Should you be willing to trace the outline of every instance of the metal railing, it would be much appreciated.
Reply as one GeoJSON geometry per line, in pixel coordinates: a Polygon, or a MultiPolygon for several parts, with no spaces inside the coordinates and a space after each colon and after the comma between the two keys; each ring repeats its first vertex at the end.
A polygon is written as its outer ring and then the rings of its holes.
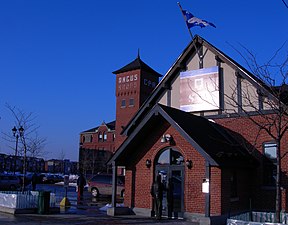
{"type": "MultiPolygon", "coordinates": [[[[245,213],[240,214],[233,216],[232,216],[228,219],[227,220],[227,225],[248,225],[246,224],[255,225],[269,224],[274,223],[275,225],[275,213],[271,212],[247,212],[245,213]]],[[[288,224],[288,213],[281,213],[280,216],[280,223],[278,224],[288,224]]]]}
{"type": "MultiPolygon", "coordinates": [[[[37,208],[38,206],[38,202],[39,192],[37,191],[27,191],[23,192],[11,191],[1,191],[0,194],[0,206],[5,207],[18,209],[37,208]]],[[[50,207],[55,207],[56,203],[56,198],[54,193],[50,193],[50,207]]]]}

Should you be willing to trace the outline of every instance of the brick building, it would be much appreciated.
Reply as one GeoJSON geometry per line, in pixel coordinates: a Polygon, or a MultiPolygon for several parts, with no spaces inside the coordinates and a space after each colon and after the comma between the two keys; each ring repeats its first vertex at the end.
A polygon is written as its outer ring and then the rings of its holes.
{"type": "Polygon", "coordinates": [[[80,134],[80,138],[79,161],[79,168],[85,172],[85,174],[95,174],[99,172],[107,172],[107,168],[106,163],[111,156],[115,149],[115,121],[107,123],[103,122],[101,125],[82,132],[80,134]]]}
{"type": "MultiPolygon", "coordinates": [[[[155,177],[160,174],[165,185],[173,184],[173,216],[178,217],[185,217],[201,224],[217,224],[224,223],[228,215],[252,210],[275,210],[275,163],[278,144],[275,140],[249,118],[253,118],[260,124],[264,124],[267,118],[274,119],[275,113],[267,103],[275,100],[266,85],[247,70],[200,36],[196,36],[193,40],[185,49],[144,103],[129,121],[122,132],[123,140],[108,163],[113,165],[112,170],[115,178],[118,166],[124,166],[126,170],[125,183],[125,197],[124,204],[137,214],[149,216],[153,215],[153,200],[150,194],[150,188],[155,177]],[[246,104],[248,95],[252,104],[246,104]]],[[[288,186],[287,174],[288,170],[287,158],[288,136],[286,131],[281,140],[281,174],[281,205],[284,212],[288,210],[287,192],[288,186]]],[[[114,192],[112,199],[113,208],[108,210],[108,214],[114,215],[118,213],[114,192]]],[[[167,216],[167,194],[165,191],[163,202],[163,214],[167,216]]],[[[283,123],[287,125],[287,117],[283,116],[283,123]]],[[[116,178],[112,185],[116,191],[116,178]]]]}
{"type": "MultiPolygon", "coordinates": [[[[120,135],[123,129],[155,88],[161,75],[155,71],[140,59],[139,54],[136,59],[118,70],[113,72],[116,76],[116,89],[115,93],[116,97],[116,120],[109,123],[104,122],[99,126],[93,128],[80,133],[79,162],[79,168],[83,170],[87,174],[94,174],[100,172],[109,172],[109,167],[107,167],[107,162],[120,144],[124,141],[125,137],[120,135]]],[[[121,168],[119,171],[125,172],[121,168]]]]}

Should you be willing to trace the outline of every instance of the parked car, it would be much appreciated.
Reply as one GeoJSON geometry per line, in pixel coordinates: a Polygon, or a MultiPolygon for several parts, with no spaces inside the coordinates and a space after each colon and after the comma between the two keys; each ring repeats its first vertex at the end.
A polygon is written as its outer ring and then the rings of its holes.
{"type": "Polygon", "coordinates": [[[64,178],[62,176],[54,174],[50,174],[43,176],[42,181],[43,183],[48,184],[53,184],[64,181],[64,178]]]}
{"type": "Polygon", "coordinates": [[[21,180],[17,175],[5,174],[0,174],[0,190],[9,190],[13,191],[17,190],[21,188],[21,180]]]}
{"type": "MultiPolygon", "coordinates": [[[[112,195],[112,175],[110,174],[97,174],[88,181],[88,191],[91,192],[91,193],[93,197],[97,197],[100,195],[112,195]]],[[[124,197],[125,188],[124,190],[125,177],[123,176],[118,176],[117,179],[117,195],[121,196],[119,197],[124,197]]]]}
{"type": "MultiPolygon", "coordinates": [[[[41,173],[36,173],[36,183],[39,184],[43,183],[43,177],[47,176],[46,175],[41,173]]],[[[32,178],[34,174],[35,173],[27,173],[25,177],[25,185],[31,184],[32,178]]],[[[21,176],[23,176],[22,174],[21,176]]]]}

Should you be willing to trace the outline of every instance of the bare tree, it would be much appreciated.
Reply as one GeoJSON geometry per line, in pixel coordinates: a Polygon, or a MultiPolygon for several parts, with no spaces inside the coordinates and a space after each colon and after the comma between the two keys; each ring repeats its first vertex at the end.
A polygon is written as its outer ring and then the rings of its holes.
{"type": "Polygon", "coordinates": [[[282,0],[283,4],[288,8],[288,4],[287,0],[282,0]]]}
{"type": "Polygon", "coordinates": [[[59,159],[63,161],[65,159],[65,155],[66,155],[64,150],[62,148],[59,154],[59,159]]]}
{"type": "Polygon", "coordinates": [[[245,116],[255,125],[259,128],[259,132],[264,132],[274,140],[276,144],[276,180],[275,178],[276,191],[275,206],[276,222],[280,222],[281,200],[281,162],[283,158],[287,154],[286,150],[282,147],[282,140],[288,129],[288,88],[287,84],[288,74],[288,53],[284,54],[284,58],[280,53],[284,50],[285,43],[275,53],[265,64],[259,64],[254,54],[246,48],[242,46],[244,49],[244,54],[236,50],[242,57],[245,61],[253,75],[257,78],[260,85],[257,89],[251,87],[251,83],[243,81],[242,83],[242,89],[241,93],[234,88],[232,91],[233,95],[225,95],[226,103],[237,108],[237,113],[245,116]],[[241,100],[239,103],[239,93],[241,96],[241,100]]]}
{"type": "MultiPolygon", "coordinates": [[[[280,54],[284,49],[285,42],[265,64],[259,64],[256,55],[243,46],[241,47],[244,49],[243,53],[232,46],[244,60],[248,66],[250,71],[255,76],[252,78],[255,82],[246,80],[244,76],[240,72],[237,74],[238,78],[230,87],[230,93],[221,93],[224,97],[225,110],[227,114],[232,113],[238,114],[241,117],[248,118],[258,129],[253,140],[251,139],[247,150],[251,152],[252,149],[259,149],[258,139],[262,133],[266,134],[276,143],[276,172],[275,183],[276,191],[275,206],[276,222],[280,222],[281,202],[281,188],[282,182],[281,177],[283,174],[281,171],[281,162],[288,152],[285,148],[282,148],[284,134],[287,135],[288,125],[288,87],[287,83],[288,75],[288,53],[280,54]]],[[[195,90],[190,87],[189,89],[203,101],[213,106],[217,106],[218,104],[211,101],[208,101],[195,90]]],[[[211,79],[210,82],[220,90],[219,84],[211,79]]],[[[211,92],[208,87],[205,87],[208,92],[211,92]]],[[[240,143],[245,147],[246,143],[240,143]]]]}
{"type": "MultiPolygon", "coordinates": [[[[17,129],[21,127],[23,128],[23,134],[19,135],[19,142],[18,151],[19,155],[25,156],[24,155],[25,151],[27,155],[27,156],[36,157],[42,156],[43,155],[47,153],[43,150],[46,142],[46,138],[44,138],[40,137],[38,133],[39,127],[40,126],[35,123],[36,118],[32,112],[28,113],[14,106],[13,107],[7,103],[6,102],[5,106],[11,113],[13,115],[14,121],[14,125],[17,129]]],[[[14,150],[15,152],[15,147],[11,144],[15,142],[15,138],[12,133],[11,131],[7,132],[3,132],[4,138],[9,144],[10,148],[14,150]]]]}
{"type": "Polygon", "coordinates": [[[88,149],[82,149],[84,148],[80,149],[79,162],[79,171],[82,171],[86,176],[87,172],[91,169],[91,157],[90,150],[88,149]]]}
{"type": "MultiPolygon", "coordinates": [[[[19,155],[23,156],[23,171],[22,188],[23,192],[25,188],[25,177],[27,170],[27,156],[35,157],[39,156],[44,153],[43,149],[46,139],[38,137],[38,131],[39,127],[34,123],[35,119],[33,113],[26,113],[22,110],[18,108],[12,106],[6,103],[6,108],[12,113],[14,120],[14,124],[13,133],[11,132],[7,133],[3,133],[4,139],[8,142],[10,146],[15,152],[15,160],[19,153],[19,155]],[[11,147],[13,142],[15,142],[15,136],[16,138],[16,144],[15,148],[11,147]],[[19,140],[19,145],[18,143],[19,140]]],[[[15,167],[15,161],[14,162],[14,169],[15,167]]]]}
{"type": "Polygon", "coordinates": [[[61,173],[65,173],[65,162],[64,164],[65,157],[65,153],[63,149],[61,149],[59,156],[59,158],[61,162],[60,161],[61,165],[61,173]]]}

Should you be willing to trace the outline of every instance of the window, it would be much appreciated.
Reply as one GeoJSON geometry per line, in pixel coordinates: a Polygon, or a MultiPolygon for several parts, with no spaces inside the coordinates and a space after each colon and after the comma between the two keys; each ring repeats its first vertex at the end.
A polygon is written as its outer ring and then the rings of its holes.
{"type": "Polygon", "coordinates": [[[264,153],[266,157],[272,160],[278,159],[277,158],[277,147],[276,143],[264,143],[264,153]]]}
{"type": "Polygon", "coordinates": [[[90,138],[90,142],[93,142],[93,135],[91,135],[90,138]]]}
{"type": "Polygon", "coordinates": [[[172,149],[167,149],[160,154],[158,159],[157,164],[161,164],[161,165],[165,164],[174,165],[182,165],[184,161],[184,160],[183,156],[179,152],[172,149]]]}
{"type": "Polygon", "coordinates": [[[121,104],[121,108],[127,107],[126,106],[126,100],[124,99],[122,99],[121,104]]]}
{"type": "Polygon", "coordinates": [[[130,108],[132,106],[134,106],[134,98],[130,98],[129,100],[129,104],[130,108]]]}
{"type": "Polygon", "coordinates": [[[98,134],[98,141],[102,141],[102,133],[100,131],[98,134]]]}
{"type": "Polygon", "coordinates": [[[264,163],[263,161],[264,170],[263,177],[264,185],[271,185],[271,186],[275,185],[276,181],[276,175],[277,153],[277,144],[272,142],[268,142],[270,143],[264,143],[263,146],[264,156],[265,154],[264,163]]]}
{"type": "Polygon", "coordinates": [[[105,131],[103,134],[103,140],[106,141],[107,141],[107,133],[105,131]]]}

